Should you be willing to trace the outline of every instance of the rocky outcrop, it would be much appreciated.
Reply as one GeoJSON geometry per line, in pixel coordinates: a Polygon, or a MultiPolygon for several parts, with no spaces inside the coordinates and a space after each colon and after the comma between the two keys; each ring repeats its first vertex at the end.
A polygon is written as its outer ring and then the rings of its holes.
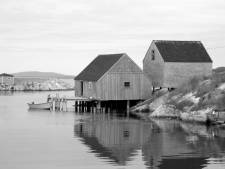
{"type": "Polygon", "coordinates": [[[208,119],[207,116],[207,114],[212,112],[213,110],[212,108],[209,108],[205,109],[196,111],[186,112],[182,112],[180,115],[180,119],[184,121],[195,122],[197,122],[206,123],[208,119]]]}
{"type": "MultiPolygon", "coordinates": [[[[220,72],[218,73],[214,73],[212,77],[207,77],[198,78],[196,77],[187,82],[172,92],[166,93],[158,97],[153,95],[151,102],[147,102],[146,105],[141,104],[142,108],[144,107],[148,107],[149,113],[149,117],[154,118],[158,117],[160,118],[165,117],[174,118],[178,118],[184,121],[195,122],[200,122],[205,123],[212,119],[208,118],[212,115],[214,110],[218,110],[225,111],[225,72],[220,72]]],[[[225,122],[225,119],[221,120],[225,122]]]]}
{"type": "Polygon", "coordinates": [[[175,106],[171,105],[168,105],[165,104],[161,105],[153,111],[150,115],[150,117],[157,117],[162,118],[160,117],[168,118],[166,117],[173,118],[178,118],[180,117],[180,113],[182,113],[178,110],[177,110],[175,106]]]}

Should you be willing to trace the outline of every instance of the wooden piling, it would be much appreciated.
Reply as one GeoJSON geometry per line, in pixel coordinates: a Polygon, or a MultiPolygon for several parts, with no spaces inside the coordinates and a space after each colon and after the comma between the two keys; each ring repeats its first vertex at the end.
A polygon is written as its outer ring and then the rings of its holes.
{"type": "Polygon", "coordinates": [[[55,99],[53,97],[52,109],[54,111],[55,111],[55,107],[56,103],[55,105],[55,99]]]}
{"type": "Polygon", "coordinates": [[[100,112],[101,112],[101,103],[102,102],[98,101],[97,106],[97,111],[100,112]]]}
{"type": "Polygon", "coordinates": [[[130,100],[127,100],[127,109],[126,107],[127,111],[127,115],[129,116],[130,110],[130,100]]]}

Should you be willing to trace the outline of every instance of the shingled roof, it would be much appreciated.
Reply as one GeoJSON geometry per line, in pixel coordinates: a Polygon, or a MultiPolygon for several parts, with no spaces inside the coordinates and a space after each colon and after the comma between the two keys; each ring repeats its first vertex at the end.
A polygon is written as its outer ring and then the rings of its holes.
{"type": "Polygon", "coordinates": [[[113,65],[125,54],[123,53],[119,54],[115,54],[99,55],[82,71],[79,75],[75,77],[75,80],[90,81],[98,81],[113,65]]]}
{"type": "Polygon", "coordinates": [[[154,42],[159,51],[165,62],[212,62],[211,58],[210,57],[202,43],[199,41],[169,41],[155,40],[154,42]]]}

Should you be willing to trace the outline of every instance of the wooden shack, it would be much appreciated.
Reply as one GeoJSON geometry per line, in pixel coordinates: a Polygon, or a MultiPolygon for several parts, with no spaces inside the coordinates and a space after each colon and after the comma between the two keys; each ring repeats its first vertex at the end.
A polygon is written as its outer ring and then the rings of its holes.
{"type": "Polygon", "coordinates": [[[147,77],[146,77],[141,69],[127,54],[123,53],[119,54],[112,54],[100,55],[95,58],[79,75],[75,77],[75,95],[80,97],[80,96],[89,98],[93,98],[104,101],[111,101],[134,100],[144,100],[150,97],[151,93],[151,84],[147,77]]]}
{"type": "Polygon", "coordinates": [[[191,78],[195,76],[210,76],[212,73],[212,61],[209,55],[203,45],[200,41],[171,41],[153,40],[144,58],[143,63],[143,70],[147,75],[152,82],[153,89],[155,87],[175,88],[184,83],[191,78]]]}
{"type": "Polygon", "coordinates": [[[14,76],[10,74],[5,73],[1,73],[3,74],[0,74],[0,83],[1,85],[10,86],[14,85],[14,76]]]}

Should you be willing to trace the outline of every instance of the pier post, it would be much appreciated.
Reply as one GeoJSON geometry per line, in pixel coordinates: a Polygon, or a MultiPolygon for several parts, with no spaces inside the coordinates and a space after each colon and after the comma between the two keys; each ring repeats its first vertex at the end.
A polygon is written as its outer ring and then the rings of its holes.
{"type": "Polygon", "coordinates": [[[130,100],[127,100],[127,116],[129,116],[130,110],[130,100]]]}
{"type": "Polygon", "coordinates": [[[77,108],[78,112],[77,110],[78,114],[80,111],[80,101],[77,101],[77,108]]]}
{"type": "Polygon", "coordinates": [[[74,108],[75,112],[77,112],[77,101],[75,101],[74,108]]]}
{"type": "Polygon", "coordinates": [[[52,110],[55,111],[55,106],[56,106],[55,102],[55,98],[51,99],[53,100],[52,106],[52,110]]]}
{"type": "Polygon", "coordinates": [[[80,101],[81,112],[83,113],[83,101],[80,101]]]}
{"type": "Polygon", "coordinates": [[[101,112],[101,103],[102,102],[98,101],[97,106],[97,111],[100,112],[101,112]]]}
{"type": "Polygon", "coordinates": [[[87,104],[87,112],[91,113],[90,112],[90,102],[86,102],[87,104]]]}

